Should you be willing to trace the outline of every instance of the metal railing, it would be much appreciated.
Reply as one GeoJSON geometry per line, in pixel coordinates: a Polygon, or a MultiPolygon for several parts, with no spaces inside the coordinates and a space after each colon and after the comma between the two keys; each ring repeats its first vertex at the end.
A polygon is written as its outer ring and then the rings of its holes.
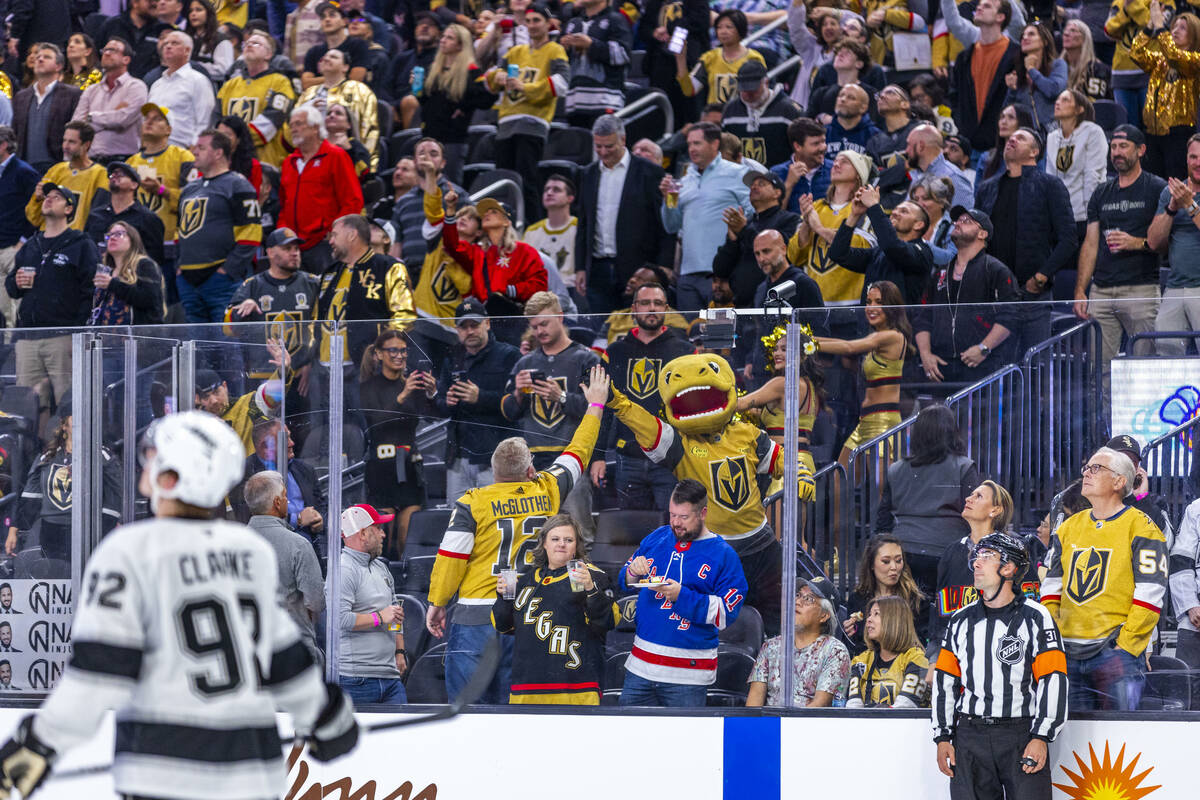
{"type": "Polygon", "coordinates": [[[665,120],[665,134],[672,134],[675,130],[674,111],[669,99],[665,93],[660,90],[654,89],[618,110],[613,115],[624,120],[629,120],[644,109],[654,106],[663,113],[665,120]]]}
{"type": "Polygon", "coordinates": [[[798,55],[794,55],[783,61],[782,61],[773,68],[768,71],[767,75],[768,79],[773,80],[779,75],[796,66],[801,64],[803,59],[798,55]]]}
{"type": "Polygon", "coordinates": [[[1195,416],[1154,439],[1144,446],[1141,455],[1141,462],[1148,475],[1149,490],[1165,499],[1170,519],[1176,524],[1180,522],[1187,505],[1197,496],[1197,482],[1193,476],[1193,471],[1196,467],[1195,461],[1196,437],[1200,436],[1200,416],[1195,416]]]}
{"type": "Polygon", "coordinates": [[[787,18],[786,14],[761,27],[749,34],[749,35],[741,41],[744,46],[748,46],[759,39],[764,38],[767,34],[787,25],[787,18]]]}
{"type": "Polygon", "coordinates": [[[1099,325],[1088,319],[1027,350],[1021,364],[1025,377],[1025,394],[1022,480],[1010,487],[1019,518],[1029,522],[1033,509],[1047,509],[1056,492],[1076,477],[1076,471],[1093,449],[1107,438],[1107,421],[1102,400],[1099,325]]]}
{"type": "Polygon", "coordinates": [[[514,208],[517,217],[516,228],[524,229],[525,219],[524,199],[522,189],[512,179],[502,178],[470,194],[470,199],[473,204],[486,197],[494,197],[496,193],[502,190],[510,190],[512,195],[514,208]]]}

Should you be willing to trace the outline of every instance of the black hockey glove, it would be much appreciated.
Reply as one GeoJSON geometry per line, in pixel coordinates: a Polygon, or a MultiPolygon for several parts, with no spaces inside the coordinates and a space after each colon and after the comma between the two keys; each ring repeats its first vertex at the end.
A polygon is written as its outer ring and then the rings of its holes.
{"type": "Polygon", "coordinates": [[[346,754],[353,750],[357,743],[359,735],[359,728],[353,712],[353,706],[343,691],[336,684],[326,683],[328,700],[307,740],[309,752],[313,758],[323,762],[328,761],[346,754]]]}
{"type": "Polygon", "coordinates": [[[30,714],[23,718],[13,736],[0,749],[0,787],[7,795],[14,786],[24,798],[29,798],[40,786],[49,774],[57,755],[55,750],[43,743],[33,731],[34,715],[30,714]]]}

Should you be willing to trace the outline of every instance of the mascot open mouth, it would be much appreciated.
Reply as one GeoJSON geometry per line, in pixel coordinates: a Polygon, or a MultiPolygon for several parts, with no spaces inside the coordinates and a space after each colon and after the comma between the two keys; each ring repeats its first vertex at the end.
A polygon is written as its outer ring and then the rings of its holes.
{"type": "Polygon", "coordinates": [[[687,420],[725,413],[728,405],[728,392],[711,386],[694,386],[682,390],[669,401],[672,416],[677,420],[687,420]]]}

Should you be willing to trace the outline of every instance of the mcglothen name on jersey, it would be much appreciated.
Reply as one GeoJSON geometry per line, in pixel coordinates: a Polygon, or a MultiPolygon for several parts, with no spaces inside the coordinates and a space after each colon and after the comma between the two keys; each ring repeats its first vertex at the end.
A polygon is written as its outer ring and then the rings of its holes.
{"type": "Polygon", "coordinates": [[[549,515],[553,513],[550,498],[544,495],[510,498],[503,501],[492,501],[491,506],[492,514],[497,517],[504,517],[537,514],[549,515]]]}
{"type": "Polygon", "coordinates": [[[254,577],[250,565],[252,554],[248,551],[220,550],[210,550],[202,557],[198,554],[188,554],[180,557],[178,564],[182,582],[186,585],[202,584],[214,579],[229,578],[253,583],[254,577]]]}

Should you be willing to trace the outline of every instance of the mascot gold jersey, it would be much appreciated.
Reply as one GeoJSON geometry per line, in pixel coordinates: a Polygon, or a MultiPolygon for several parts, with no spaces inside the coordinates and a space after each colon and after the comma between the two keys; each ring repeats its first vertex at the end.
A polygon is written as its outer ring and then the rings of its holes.
{"type": "MultiPolygon", "coordinates": [[[[614,388],[610,405],[623,423],[629,427],[649,459],[670,469],[680,479],[689,478],[699,481],[708,491],[707,527],[736,546],[767,528],[763,505],[763,491],[772,478],[783,477],[783,451],[761,428],[733,419],[737,399],[735,373],[723,357],[706,352],[676,357],[661,369],[659,387],[666,421],[652,415],[614,388]]],[[[812,499],[812,472],[800,464],[800,499],[812,499]]]]}

